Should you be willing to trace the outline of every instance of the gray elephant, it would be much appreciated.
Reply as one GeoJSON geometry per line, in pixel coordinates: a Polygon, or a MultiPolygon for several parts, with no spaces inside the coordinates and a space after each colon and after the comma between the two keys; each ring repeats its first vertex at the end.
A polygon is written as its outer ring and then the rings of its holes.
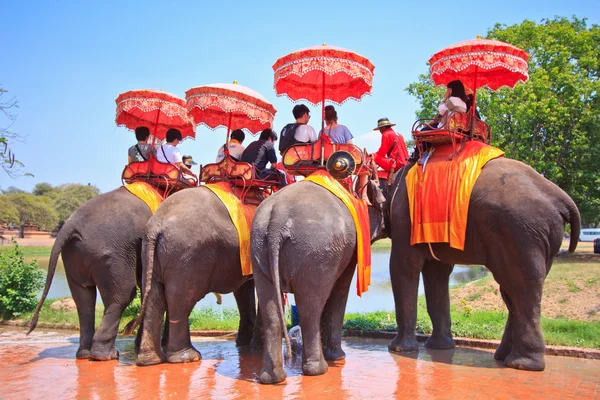
{"type": "Polygon", "coordinates": [[[164,362],[181,363],[201,360],[201,354],[191,345],[189,316],[197,302],[211,292],[226,293],[233,292],[240,312],[240,322],[236,345],[247,345],[252,341],[256,318],[256,308],[252,276],[242,276],[240,257],[240,245],[237,231],[224,204],[212,191],[202,186],[179,192],[166,199],[148,222],[142,244],[143,262],[143,302],[139,319],[143,319],[141,341],[137,356],[137,365],[144,366],[164,362]],[[161,344],[160,330],[166,308],[168,312],[168,339],[161,344]]]}
{"type": "Polygon", "coordinates": [[[30,332],[34,330],[37,324],[39,313],[48,293],[56,268],[58,258],[61,253],[69,287],[77,307],[80,325],[80,344],[76,354],[77,359],[109,360],[118,358],[115,342],[122,313],[135,297],[137,283],[141,282],[141,261],[140,256],[143,231],[152,214],[148,205],[122,187],[98,196],[88,201],[71,215],[61,229],[52,248],[44,291],[30,323],[30,332]],[[95,331],[96,289],[98,289],[104,305],[104,313],[100,326],[95,331]]]}
{"type": "MultiPolygon", "coordinates": [[[[325,373],[328,368],[326,361],[343,359],[345,355],[341,347],[342,324],[350,285],[356,266],[356,255],[357,238],[354,221],[351,214],[342,201],[325,188],[309,182],[300,182],[289,186],[265,200],[259,207],[254,218],[251,236],[251,248],[254,276],[264,327],[264,364],[259,376],[259,382],[269,384],[283,381],[286,377],[282,364],[281,337],[285,336],[289,355],[291,351],[282,307],[281,292],[294,293],[298,309],[301,329],[303,337],[302,370],[305,375],[319,375],[325,373]]],[[[372,184],[369,197],[376,206],[369,207],[370,233],[372,241],[380,237],[383,227],[382,204],[385,200],[376,185],[372,184]]]]}
{"type": "Polygon", "coordinates": [[[447,244],[431,244],[431,252],[427,244],[410,245],[411,225],[405,175],[413,163],[401,170],[389,192],[392,246],[390,262],[390,275],[395,302],[398,333],[388,347],[393,352],[414,351],[418,348],[415,336],[419,274],[423,274],[428,313],[432,321],[433,331],[425,346],[429,348],[446,349],[454,347],[451,328],[448,282],[454,264],[485,264],[499,284],[501,294],[509,313],[501,343],[495,354],[495,358],[503,361],[507,367],[530,370],[543,370],[545,366],[544,354],[545,346],[540,324],[540,312],[543,284],[562,242],[565,222],[571,224],[570,252],[575,251],[581,219],[577,207],[568,195],[557,186],[544,178],[530,167],[518,161],[500,157],[487,162],[474,186],[469,205],[464,251],[453,249],[447,244]]]}

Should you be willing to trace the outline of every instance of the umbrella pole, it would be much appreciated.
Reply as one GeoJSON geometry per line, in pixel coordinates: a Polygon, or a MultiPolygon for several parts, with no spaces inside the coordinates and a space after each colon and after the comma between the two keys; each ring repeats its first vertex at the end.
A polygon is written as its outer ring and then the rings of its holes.
{"type": "Polygon", "coordinates": [[[325,100],[325,73],[323,70],[322,77],[322,114],[321,133],[320,137],[321,147],[320,162],[320,166],[324,166],[324,141],[322,137],[324,130],[325,113],[324,112],[325,104],[324,106],[325,100]]]}
{"type": "Polygon", "coordinates": [[[473,137],[475,122],[476,115],[475,111],[476,107],[476,97],[477,79],[477,75],[478,69],[476,66],[473,87],[473,100],[471,106],[471,117],[470,130],[470,134],[471,138],[473,137]]]}
{"type": "Polygon", "coordinates": [[[229,119],[227,127],[226,141],[226,145],[228,144],[230,136],[232,120],[232,112],[229,112],[229,119]]]}
{"type": "Polygon", "coordinates": [[[152,142],[152,148],[155,148],[155,146],[158,130],[158,123],[163,102],[159,103],[161,104],[157,112],[157,115],[155,123],[155,129],[154,136],[152,142]]]}

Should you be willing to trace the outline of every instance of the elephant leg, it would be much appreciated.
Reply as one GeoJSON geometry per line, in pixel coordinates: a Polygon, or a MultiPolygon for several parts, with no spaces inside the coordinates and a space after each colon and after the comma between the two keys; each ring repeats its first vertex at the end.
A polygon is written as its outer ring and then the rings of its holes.
{"type": "Polygon", "coordinates": [[[323,344],[321,338],[321,318],[327,300],[327,296],[332,290],[324,285],[319,288],[305,286],[294,292],[297,305],[302,335],[303,348],[302,355],[302,370],[304,375],[320,375],[327,372],[328,366],[323,354],[323,344]]]}
{"type": "Polygon", "coordinates": [[[353,260],[338,279],[333,288],[325,306],[321,320],[321,331],[324,356],[326,360],[332,361],[345,359],[345,353],[341,347],[343,322],[350,286],[355,269],[355,261],[353,260]]]}
{"type": "Polygon", "coordinates": [[[508,328],[512,328],[512,349],[504,361],[506,366],[517,369],[540,371],[545,369],[545,346],[540,323],[542,289],[545,275],[536,279],[522,280],[522,284],[515,285],[515,282],[510,286],[500,284],[504,289],[512,304],[513,312],[513,318],[508,328]]]}
{"type": "Polygon", "coordinates": [[[286,374],[283,368],[282,349],[281,345],[282,331],[282,323],[280,319],[280,313],[278,305],[278,296],[282,295],[276,292],[273,282],[264,274],[260,268],[254,266],[253,271],[256,288],[259,300],[259,312],[261,315],[264,331],[263,367],[259,374],[259,382],[263,384],[272,384],[284,381],[286,378],[286,374]]]}
{"type": "Polygon", "coordinates": [[[451,349],[455,348],[455,343],[452,337],[451,326],[450,308],[449,287],[449,278],[454,266],[450,264],[443,263],[435,260],[427,261],[422,270],[427,308],[428,313],[432,322],[433,329],[432,334],[425,343],[425,348],[438,349],[451,349]]]}
{"type": "Polygon", "coordinates": [[[74,301],[77,307],[77,311],[79,319],[80,329],[80,343],[76,355],[76,359],[89,359],[91,350],[93,343],[93,339],[95,328],[96,287],[82,287],[71,279],[67,273],[67,280],[74,301]]]}
{"type": "Polygon", "coordinates": [[[105,288],[101,292],[104,305],[105,305],[104,314],[100,325],[94,335],[90,358],[99,361],[104,361],[118,359],[119,354],[116,348],[115,342],[118,332],[119,325],[121,317],[124,311],[134,298],[136,291],[135,281],[128,287],[115,282],[113,288],[105,288]],[[129,292],[129,296],[122,296],[129,292]]]}
{"type": "MultiPolygon", "coordinates": [[[[196,303],[193,298],[182,297],[180,293],[193,293],[193,287],[187,287],[176,281],[172,281],[166,284],[166,297],[168,313],[168,339],[165,349],[168,363],[186,363],[200,361],[202,357],[199,351],[192,346],[191,339],[189,321],[189,317],[196,303]]],[[[199,300],[200,300],[208,293],[203,293],[199,300]]]]}
{"type": "Polygon", "coordinates": [[[139,328],[142,329],[141,343],[137,355],[136,364],[139,366],[147,366],[161,363],[167,361],[161,347],[161,329],[166,308],[165,292],[164,284],[153,280],[151,289],[147,299],[147,303],[142,326],[139,328]]]}
{"type": "Polygon", "coordinates": [[[496,359],[504,361],[509,354],[511,353],[513,345],[513,337],[514,333],[513,328],[513,305],[511,300],[506,293],[503,288],[500,288],[500,292],[508,310],[508,316],[505,328],[501,342],[499,346],[494,355],[496,359]]]}
{"type": "Polygon", "coordinates": [[[418,350],[418,344],[416,338],[416,330],[417,308],[419,277],[421,268],[425,261],[424,255],[407,248],[403,249],[403,254],[398,254],[395,250],[395,246],[392,246],[392,253],[390,259],[390,276],[394,298],[398,331],[396,335],[388,346],[389,351],[398,352],[414,351],[418,350]]]}
{"type": "Polygon", "coordinates": [[[254,279],[250,279],[233,292],[238,308],[240,316],[240,320],[238,332],[236,338],[236,346],[249,346],[252,340],[256,321],[256,312],[255,289],[254,279]]]}
{"type": "Polygon", "coordinates": [[[252,338],[250,345],[251,349],[254,350],[263,349],[264,331],[262,314],[260,304],[259,304],[257,308],[257,314],[256,321],[252,338]]]}

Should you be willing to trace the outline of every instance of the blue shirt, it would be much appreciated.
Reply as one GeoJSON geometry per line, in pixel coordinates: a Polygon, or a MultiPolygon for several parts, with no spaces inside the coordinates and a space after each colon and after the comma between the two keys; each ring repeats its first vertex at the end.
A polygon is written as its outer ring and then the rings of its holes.
{"type": "Polygon", "coordinates": [[[326,135],[330,138],[333,143],[338,144],[343,144],[352,139],[353,136],[347,127],[343,125],[338,125],[330,129],[325,128],[324,131],[326,135]]]}

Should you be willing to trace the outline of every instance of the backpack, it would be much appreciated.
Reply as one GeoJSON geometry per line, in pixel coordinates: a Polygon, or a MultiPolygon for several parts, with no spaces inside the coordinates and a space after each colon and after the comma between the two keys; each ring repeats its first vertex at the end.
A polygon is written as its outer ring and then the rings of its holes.
{"type": "Polygon", "coordinates": [[[294,123],[290,123],[285,126],[282,130],[280,136],[279,150],[281,154],[291,146],[300,142],[295,139],[295,135],[296,129],[302,124],[294,123]]]}

